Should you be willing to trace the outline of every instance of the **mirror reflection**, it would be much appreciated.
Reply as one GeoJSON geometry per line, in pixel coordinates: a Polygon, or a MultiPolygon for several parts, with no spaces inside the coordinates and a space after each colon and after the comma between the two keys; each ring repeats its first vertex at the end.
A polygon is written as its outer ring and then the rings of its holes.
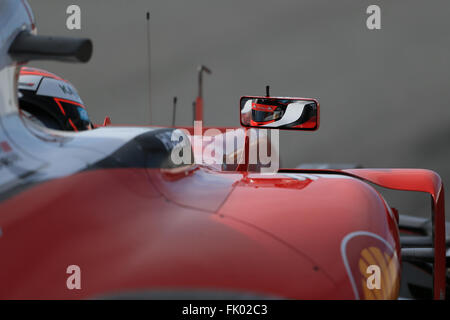
{"type": "Polygon", "coordinates": [[[240,111],[241,125],[245,127],[274,128],[281,129],[304,130],[316,130],[318,126],[318,105],[316,101],[312,99],[289,98],[269,97],[242,97],[240,101],[240,111]]]}

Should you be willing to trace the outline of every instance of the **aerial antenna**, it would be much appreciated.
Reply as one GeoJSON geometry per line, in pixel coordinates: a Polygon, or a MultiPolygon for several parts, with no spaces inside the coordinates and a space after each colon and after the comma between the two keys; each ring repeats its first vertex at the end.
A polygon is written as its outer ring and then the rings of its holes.
{"type": "Polygon", "coordinates": [[[268,85],[266,85],[266,97],[270,97],[270,86],[268,85]]]}
{"type": "Polygon", "coordinates": [[[176,116],[176,110],[177,98],[175,95],[173,98],[173,111],[172,124],[173,128],[175,126],[176,116]]]}
{"type": "Polygon", "coordinates": [[[147,24],[147,52],[148,82],[148,99],[149,123],[151,124],[152,117],[151,102],[151,52],[150,31],[150,14],[147,10],[146,16],[147,24]]]}
{"type": "Polygon", "coordinates": [[[207,74],[211,74],[211,70],[205,66],[203,65],[202,65],[198,67],[198,95],[195,102],[195,111],[194,120],[197,121],[203,121],[203,91],[202,93],[203,87],[203,73],[206,72],[207,74]]]}

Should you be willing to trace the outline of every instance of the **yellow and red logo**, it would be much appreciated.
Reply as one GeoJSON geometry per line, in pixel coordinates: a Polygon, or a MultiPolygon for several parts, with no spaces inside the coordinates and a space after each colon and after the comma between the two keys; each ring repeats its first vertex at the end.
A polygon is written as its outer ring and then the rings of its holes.
{"type": "Polygon", "coordinates": [[[344,238],[341,244],[341,249],[344,262],[356,299],[380,300],[393,299],[398,299],[400,283],[400,263],[396,252],[390,243],[381,237],[373,233],[361,231],[351,233],[344,238]]]}
{"type": "Polygon", "coordinates": [[[360,252],[361,257],[359,261],[359,268],[361,280],[361,284],[364,298],[370,300],[396,299],[398,295],[400,281],[399,272],[399,263],[396,255],[392,255],[386,251],[382,251],[379,247],[372,246],[364,249],[360,252]]]}

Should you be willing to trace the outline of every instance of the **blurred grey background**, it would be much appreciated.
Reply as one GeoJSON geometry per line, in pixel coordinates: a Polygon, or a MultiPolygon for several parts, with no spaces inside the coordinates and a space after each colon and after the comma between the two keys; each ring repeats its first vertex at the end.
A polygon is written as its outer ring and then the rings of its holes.
{"type": "MultiPolygon", "coordinates": [[[[450,36],[450,1],[376,0],[271,0],[188,0],[129,1],[109,0],[30,0],[40,34],[90,37],[94,43],[94,54],[90,63],[83,65],[42,62],[33,64],[66,77],[77,87],[94,121],[102,123],[105,115],[109,115],[115,124],[148,124],[147,35],[146,11],[150,11],[151,53],[151,99],[153,124],[170,125],[172,117],[172,96],[178,96],[177,125],[192,125],[192,106],[197,90],[197,65],[204,64],[214,72],[204,80],[205,124],[212,126],[239,126],[238,103],[240,96],[265,94],[265,85],[271,85],[271,95],[314,97],[321,102],[321,126],[318,132],[281,132],[281,160],[284,167],[292,167],[304,162],[358,163],[368,167],[420,167],[437,171],[446,183],[450,184],[450,36]],[[66,9],[71,3],[81,6],[81,30],[66,30],[66,9]],[[366,29],[366,9],[371,3],[381,6],[381,30],[366,29]]],[[[429,199],[421,194],[397,192],[386,194],[387,200],[404,209],[403,213],[422,215],[429,210],[429,199]]]]}

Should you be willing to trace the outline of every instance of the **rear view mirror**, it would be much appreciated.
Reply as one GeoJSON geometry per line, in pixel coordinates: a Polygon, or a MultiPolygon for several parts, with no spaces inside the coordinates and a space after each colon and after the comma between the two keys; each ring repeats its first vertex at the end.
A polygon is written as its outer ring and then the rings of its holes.
{"type": "Polygon", "coordinates": [[[256,128],[298,130],[309,130],[313,131],[318,129],[319,125],[319,105],[318,101],[314,99],[298,98],[272,97],[261,97],[245,96],[240,99],[240,121],[242,126],[247,127],[256,128]]]}

